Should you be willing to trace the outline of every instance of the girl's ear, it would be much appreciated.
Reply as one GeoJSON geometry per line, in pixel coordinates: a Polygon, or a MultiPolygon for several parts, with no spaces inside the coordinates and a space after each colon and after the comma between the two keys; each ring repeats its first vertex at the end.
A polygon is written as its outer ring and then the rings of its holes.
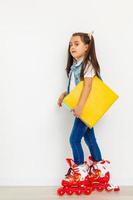
{"type": "Polygon", "coordinates": [[[90,44],[85,44],[85,49],[87,52],[90,48],[90,44]]]}

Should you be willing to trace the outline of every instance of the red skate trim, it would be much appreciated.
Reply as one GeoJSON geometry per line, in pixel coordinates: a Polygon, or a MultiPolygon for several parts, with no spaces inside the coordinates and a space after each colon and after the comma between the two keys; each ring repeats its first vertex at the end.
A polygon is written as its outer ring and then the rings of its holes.
{"type": "Polygon", "coordinates": [[[72,159],[68,158],[66,160],[69,166],[72,167],[74,163],[74,161],[72,159]]]}
{"type": "Polygon", "coordinates": [[[107,163],[110,164],[110,161],[106,160],[99,161],[101,162],[99,163],[103,164],[107,163]]]}
{"type": "Polygon", "coordinates": [[[90,159],[93,163],[94,162],[94,158],[93,160],[92,156],[89,156],[89,161],[90,159]]]}
{"type": "Polygon", "coordinates": [[[99,163],[103,164],[107,162],[109,165],[110,163],[110,161],[106,160],[97,161],[92,158],[92,156],[87,157],[89,158],[89,160],[95,163],[101,162],[99,163]]]}
{"type": "Polygon", "coordinates": [[[109,172],[107,172],[104,177],[99,177],[97,180],[101,183],[106,183],[110,180],[110,176],[109,172]]]}

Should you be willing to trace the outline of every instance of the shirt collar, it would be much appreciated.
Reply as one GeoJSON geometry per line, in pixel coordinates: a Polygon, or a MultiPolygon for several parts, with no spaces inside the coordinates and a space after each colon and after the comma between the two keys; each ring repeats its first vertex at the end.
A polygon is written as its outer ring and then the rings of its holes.
{"type": "Polygon", "coordinates": [[[81,59],[77,61],[76,59],[73,60],[73,64],[76,66],[79,66],[82,62],[84,58],[83,56],[81,59]]]}

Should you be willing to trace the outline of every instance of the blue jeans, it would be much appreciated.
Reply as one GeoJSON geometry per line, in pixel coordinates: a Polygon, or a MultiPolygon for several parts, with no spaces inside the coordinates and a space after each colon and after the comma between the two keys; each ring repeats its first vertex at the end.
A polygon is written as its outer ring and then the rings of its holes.
{"type": "Polygon", "coordinates": [[[101,153],[99,148],[95,137],[94,128],[91,128],[91,129],[82,122],[79,118],[75,117],[75,119],[74,123],[70,137],[70,144],[72,149],[74,161],[77,165],[83,164],[84,162],[84,155],[83,150],[81,144],[81,140],[83,136],[85,141],[90,151],[92,157],[95,161],[99,161],[103,159],[102,158],[101,153]]]}

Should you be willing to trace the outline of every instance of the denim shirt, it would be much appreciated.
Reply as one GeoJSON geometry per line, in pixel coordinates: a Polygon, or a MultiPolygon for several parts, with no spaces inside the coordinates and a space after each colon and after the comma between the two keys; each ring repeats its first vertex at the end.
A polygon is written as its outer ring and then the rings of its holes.
{"type": "Polygon", "coordinates": [[[71,81],[72,73],[74,74],[75,85],[77,85],[80,81],[80,74],[82,66],[83,60],[84,59],[81,59],[77,62],[73,62],[73,64],[72,64],[70,72],[69,71],[69,76],[67,88],[67,94],[70,93],[70,85],[71,81]]]}

